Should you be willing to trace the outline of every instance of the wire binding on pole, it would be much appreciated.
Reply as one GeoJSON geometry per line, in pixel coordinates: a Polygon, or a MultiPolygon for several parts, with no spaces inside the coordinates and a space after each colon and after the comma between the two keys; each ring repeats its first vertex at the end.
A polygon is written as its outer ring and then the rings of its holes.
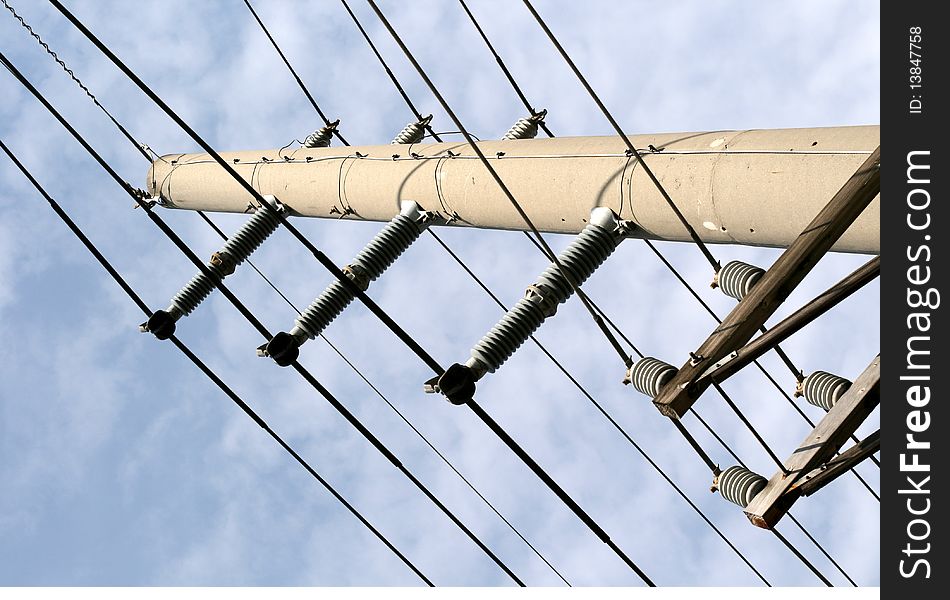
{"type": "Polygon", "coordinates": [[[431,122],[433,118],[432,114],[409,124],[392,140],[391,144],[415,144],[421,141],[425,135],[425,129],[431,122]]]}
{"type": "Polygon", "coordinates": [[[765,269],[740,261],[730,261],[719,270],[714,276],[711,287],[715,288],[719,287],[724,294],[741,301],[746,296],[765,273],[765,269]]]}
{"type": "Polygon", "coordinates": [[[655,398],[659,393],[660,389],[677,373],[677,369],[668,363],[652,357],[643,357],[629,368],[623,384],[632,384],[635,389],[651,398],[655,398]]]}
{"type": "Polygon", "coordinates": [[[519,140],[532,139],[536,137],[540,126],[543,122],[548,110],[544,109],[528,117],[520,118],[507,132],[502,138],[504,140],[519,140]]]}
{"type": "MultiPolygon", "coordinates": [[[[465,404],[474,392],[474,383],[487,373],[496,371],[540,326],[547,318],[554,315],[559,304],[566,302],[573,292],[573,288],[556,264],[552,262],[535,283],[528,287],[525,294],[471,350],[471,358],[463,365],[454,365],[442,375],[427,382],[423,388],[429,393],[442,392],[452,403],[465,404]]],[[[562,268],[569,272],[576,285],[582,285],[613,252],[619,244],[632,231],[632,223],[620,220],[610,208],[600,207],[593,210],[588,225],[558,257],[562,268]]]]}
{"type": "MultiPolygon", "coordinates": [[[[362,249],[351,263],[342,269],[346,276],[361,290],[365,291],[421,234],[433,220],[432,214],[424,211],[414,202],[409,201],[402,204],[402,210],[362,249]]],[[[339,280],[335,280],[320,294],[296,320],[291,332],[279,332],[266,344],[258,348],[258,356],[273,358],[280,366],[289,366],[299,357],[299,347],[308,340],[320,335],[327,326],[338,317],[355,297],[351,290],[339,280]]]]}
{"type": "Polygon", "coordinates": [[[329,147],[333,136],[337,131],[340,120],[338,119],[334,121],[308,135],[304,142],[303,146],[307,148],[314,148],[329,147]]]}
{"type": "Polygon", "coordinates": [[[719,490],[725,499],[744,508],[748,506],[752,500],[767,484],[766,478],[740,466],[731,466],[714,477],[712,491],[719,490]]]}
{"type": "Polygon", "coordinates": [[[802,380],[796,392],[796,396],[803,396],[806,401],[827,411],[831,409],[852,384],[851,380],[823,371],[815,371],[802,380]]]}
{"type": "Polygon", "coordinates": [[[157,311],[139,328],[143,332],[151,332],[159,339],[166,339],[175,333],[176,323],[179,319],[192,313],[211,293],[219,282],[232,273],[279,227],[283,206],[278,204],[273,196],[269,196],[264,198],[277,210],[273,211],[258,208],[236,233],[227,240],[222,248],[213,254],[207,266],[211,276],[203,272],[198,273],[176,293],[167,309],[157,311]]]}

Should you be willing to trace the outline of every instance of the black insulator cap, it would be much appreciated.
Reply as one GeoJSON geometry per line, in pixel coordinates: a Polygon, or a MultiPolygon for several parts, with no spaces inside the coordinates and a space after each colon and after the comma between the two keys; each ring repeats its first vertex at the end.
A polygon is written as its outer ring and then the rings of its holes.
{"type": "Polygon", "coordinates": [[[172,336],[176,330],[176,321],[171,314],[164,310],[158,310],[151,315],[145,325],[147,330],[160,340],[166,340],[172,336]]]}
{"type": "Polygon", "coordinates": [[[438,379],[438,387],[441,392],[452,404],[461,405],[468,403],[473,397],[476,390],[474,374],[469,367],[456,363],[448,368],[438,379]]]}
{"type": "Polygon", "coordinates": [[[298,342],[293,336],[286,332],[278,332],[270,341],[266,346],[266,353],[280,366],[285,367],[290,365],[297,360],[299,353],[299,346],[298,342]]]}

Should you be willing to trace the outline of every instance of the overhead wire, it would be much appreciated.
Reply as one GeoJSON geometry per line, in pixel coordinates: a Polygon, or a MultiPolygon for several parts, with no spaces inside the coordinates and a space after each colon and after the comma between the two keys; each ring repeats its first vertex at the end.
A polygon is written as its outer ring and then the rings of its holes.
{"type": "MultiPolygon", "coordinates": [[[[767,586],[771,587],[771,583],[765,578],[751,562],[725,535],[667,474],[605,409],[591,394],[533,334],[530,339],[547,357],[595,407],[608,421],[668,483],[684,500],[758,577],[767,586]]],[[[507,310],[506,306],[494,293],[435,232],[429,229],[430,233],[434,238],[475,282],[478,286],[482,288],[502,310],[507,310]]],[[[711,464],[707,455],[700,450],[703,456],[707,456],[707,464],[711,464]]]]}
{"type": "MultiPolygon", "coordinates": [[[[145,201],[140,193],[123,179],[61,114],[49,102],[0,51],[0,61],[14,76],[60,123],[112,178],[121,188],[127,192],[161,230],[188,258],[196,267],[210,279],[226,298],[265,339],[271,339],[271,334],[257,318],[228,288],[220,278],[216,278],[207,267],[168,225],[152,210],[153,204],[145,201]]],[[[394,454],[313,376],[298,361],[292,364],[296,371],[329,402],[338,413],[415,486],[503,571],[520,586],[525,585],[498,556],[489,548],[403,464],[398,459],[394,454]]],[[[56,0],[50,0],[56,5],[56,0]]]]}
{"type": "MultiPolygon", "coordinates": [[[[575,292],[583,300],[584,296],[572,278],[560,263],[522,208],[493,168],[454,112],[382,12],[374,0],[367,0],[372,9],[427,85],[456,126],[524,220],[533,231],[541,244],[545,246],[550,257],[566,280],[570,282],[575,292]]],[[[655,585],[642,569],[619,548],[613,540],[554,481],[480,406],[473,398],[465,404],[491,429],[557,494],[568,504],[579,518],[606,544],[650,587],[655,585]]],[[[589,311],[616,349],[622,353],[622,348],[593,310],[585,301],[589,311]]]]}
{"type": "MultiPolygon", "coordinates": [[[[271,35],[269,31],[248,0],[244,0],[245,5],[251,13],[261,29],[273,46],[288,69],[316,112],[324,122],[328,128],[332,125],[331,121],[319,106],[304,84],[302,80],[284,53],[271,35]]],[[[335,127],[331,131],[343,144],[348,146],[349,144],[335,127]]]]}
{"type": "MultiPolygon", "coordinates": [[[[467,404],[480,420],[528,466],[530,470],[546,484],[571,511],[647,584],[654,585],[646,575],[609,537],[597,524],[509,434],[482,409],[474,399],[467,404]]],[[[159,97],[80,21],[57,0],[49,1],[60,12],[184,131],[223,167],[226,172],[260,203],[269,210],[274,210],[248,182],[239,176],[233,168],[159,97]]],[[[294,227],[281,217],[281,222],[311,253],[323,265],[352,293],[362,301],[393,333],[437,374],[443,373],[445,369],[364,293],[327,257],[315,247],[294,227]]],[[[223,285],[218,285],[224,295],[231,300],[223,285]]],[[[199,262],[200,268],[205,269],[204,265],[199,262]]]]}
{"type": "MultiPolygon", "coordinates": [[[[515,92],[532,115],[537,114],[535,110],[476,19],[463,0],[459,2],[495,58],[515,92]]],[[[644,241],[700,303],[717,321],[722,322],[708,305],[649,240],[644,241]]],[[[704,462],[714,473],[718,471],[718,467],[679,420],[673,420],[676,427],[704,462]]],[[[456,260],[469,275],[505,310],[504,306],[496,297],[478,278],[448,247],[440,238],[430,231],[437,240],[456,260]]],[[[621,338],[642,358],[643,354],[637,347],[595,302],[591,299],[594,307],[621,338]]],[[[850,582],[855,583],[823,547],[793,516],[789,515],[802,531],[839,570],[850,582]]],[[[800,372],[781,349],[776,346],[776,351],[797,378],[800,372]]],[[[792,401],[772,376],[759,362],[755,361],[756,365],[790,402],[792,401]]],[[[690,410],[720,443],[724,443],[695,410],[690,410]]],[[[532,340],[550,357],[557,362],[532,335],[532,340]]],[[[795,403],[791,403],[810,424],[814,425],[795,403]]],[[[543,129],[550,139],[556,136],[542,123],[543,129]]],[[[526,236],[539,250],[544,251],[531,236],[524,232],[526,236]]],[[[870,487],[855,470],[859,480],[874,494],[870,487]]],[[[774,453],[765,445],[766,448],[774,458],[774,453]]],[[[731,406],[735,406],[730,400],[726,400],[731,406]]],[[[756,431],[755,436],[761,440],[756,431]]],[[[568,378],[574,379],[568,374],[568,378]]],[[[782,464],[778,463],[781,469],[782,464]]]]}
{"type": "MultiPolygon", "coordinates": [[[[854,587],[858,587],[858,585],[839,563],[790,511],[786,514],[796,526],[829,561],[854,587]]],[[[744,468],[748,468],[746,464],[731,447],[703,418],[699,413],[690,407],[690,412],[716,440],[733,458],[737,464],[744,468]]]]}
{"type": "MultiPolygon", "coordinates": [[[[415,425],[393,404],[389,400],[325,335],[319,335],[339,356],[437,455],[536,555],[567,585],[572,585],[531,542],[481,493],[415,425]]],[[[420,121],[422,116],[405,93],[355,15],[344,0],[341,1],[380,61],[399,89],[410,108],[420,121]]],[[[287,66],[295,77],[301,89],[316,108],[316,101],[305,85],[299,78],[275,39],[266,28],[249,1],[245,0],[245,3],[287,66]]],[[[299,315],[301,311],[252,263],[253,268],[288,305],[299,315]]],[[[442,141],[429,125],[425,127],[436,140],[442,141]]],[[[209,223],[224,240],[228,238],[222,232],[209,221],[209,223]]],[[[342,144],[349,146],[348,142],[341,137],[342,144]]]]}
{"type": "MultiPolygon", "coordinates": [[[[243,411],[268,434],[363,525],[428,586],[434,587],[434,583],[411,562],[399,549],[287,443],[235,392],[182,342],[174,335],[170,337],[173,344],[243,411]]],[[[147,317],[153,313],[147,305],[104,256],[66,212],[47,192],[0,138],[0,146],[17,167],[49,204],[54,211],[120,287],[147,317]]]]}
{"type": "MultiPolygon", "coordinates": [[[[746,563],[767,586],[771,584],[764,578],[748,560],[718,529],[682,491],[630,437],[622,428],[604,409],[535,337],[531,336],[532,340],[574,384],[575,383],[597,408],[650,463],[699,514],[714,530],[746,563]]],[[[345,0],[341,2],[389,76],[391,80],[413,113],[421,120],[422,116],[380,53],[362,25],[345,0]]],[[[468,267],[432,229],[428,228],[428,232],[437,242],[475,281],[504,311],[508,309],[495,295],[468,267]]],[[[613,325],[612,321],[594,304],[595,309],[608,321],[613,325]]],[[[496,55],[497,59],[504,70],[510,75],[500,58],[496,55]]],[[[538,244],[532,237],[525,232],[527,236],[533,243],[538,244]]],[[[618,328],[618,333],[626,339],[623,333],[618,328]]],[[[553,137],[549,130],[544,128],[548,135],[553,137]]],[[[533,108],[529,107],[531,113],[536,114],[533,108]]],[[[463,1],[462,6],[469,12],[463,1]]],[[[540,251],[544,252],[543,248],[539,247],[540,251]]],[[[518,85],[512,80],[513,85],[518,85]]]]}
{"type": "MultiPolygon", "coordinates": [[[[681,221],[715,270],[719,271],[719,262],[714,258],[678,209],[673,201],[634,146],[615,120],[566,51],[528,0],[523,0],[526,6],[585,88],[628,147],[628,151],[636,158],[664,198],[681,221]]],[[[463,0],[458,0],[491,51],[518,96],[534,115],[534,109],[494,48],[481,27],[463,0]]],[[[644,241],[681,282],[714,318],[721,324],[721,320],[649,240],[644,241]]],[[[811,426],[816,426],[781,387],[759,362],[755,361],[757,366],[811,426]]],[[[780,467],[785,468],[764,441],[720,388],[720,392],[740,418],[760,441],[780,467]]],[[[776,345],[775,351],[797,379],[801,380],[801,372],[782,349],[776,345]]],[[[870,493],[879,500],[879,496],[855,469],[851,470],[870,493]]],[[[612,328],[625,337],[617,326],[610,321],[612,328]]],[[[709,458],[699,451],[705,462],[710,465],[709,458]]],[[[545,129],[549,137],[554,137],[553,133],[545,129]]],[[[871,458],[879,467],[879,460],[871,458]]],[[[688,433],[681,431],[690,441],[688,433]]],[[[690,442],[696,448],[695,442],[690,442]]],[[[597,307],[598,312],[604,313],[597,307]]]]}
{"type": "MultiPolygon", "coordinates": [[[[514,77],[469,8],[464,0],[459,0],[460,5],[469,18],[496,61],[498,65],[521,101],[532,116],[535,116],[539,114],[535,108],[530,102],[524,93],[514,77]]],[[[553,138],[554,136],[542,119],[538,124],[539,126],[549,137],[553,138]]]]}
{"type": "MultiPolygon", "coordinates": [[[[419,121],[423,121],[423,115],[417,108],[398,80],[395,75],[360,21],[349,5],[345,0],[340,0],[343,6],[378,60],[412,113],[415,118],[419,121]]],[[[424,127],[431,137],[438,142],[442,142],[439,133],[435,132],[430,123],[426,123],[424,127]]]]}
{"type": "Polygon", "coordinates": [[[662,185],[653,173],[649,166],[643,159],[640,153],[606,107],[550,29],[528,0],[523,0],[523,2],[578,79],[627,147],[631,155],[636,159],[678,219],[687,231],[690,237],[716,272],[720,269],[720,264],[711,253],[704,242],[700,238],[662,185]]]}

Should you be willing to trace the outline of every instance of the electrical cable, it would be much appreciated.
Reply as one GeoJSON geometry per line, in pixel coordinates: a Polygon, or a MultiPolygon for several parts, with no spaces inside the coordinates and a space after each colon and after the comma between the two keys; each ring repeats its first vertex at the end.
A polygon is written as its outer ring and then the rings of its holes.
{"type": "MultiPolygon", "coordinates": [[[[859,587],[853,579],[824,547],[804,526],[789,510],[787,515],[800,530],[832,564],[854,587],[859,587]]],[[[746,464],[708,423],[703,418],[692,406],[689,411],[730,455],[732,456],[736,463],[744,468],[748,469],[746,464]]]]}
{"type": "MultiPolygon", "coordinates": [[[[739,549],[735,546],[685,493],[631,437],[587,390],[548,350],[533,334],[530,339],[596,408],[608,421],[672,487],[687,503],[763,582],[767,586],[771,587],[771,583],[765,578],[739,549]]],[[[433,230],[427,229],[435,240],[488,295],[504,311],[508,310],[506,306],[492,291],[433,230]]],[[[702,456],[706,456],[707,465],[711,463],[705,453],[699,450],[702,456]]],[[[715,465],[711,465],[711,469],[715,469],[715,465]]]]}
{"type": "MultiPolygon", "coordinates": [[[[185,122],[80,21],[57,0],[48,0],[58,10],[152,100],[171,118],[253,197],[269,210],[274,210],[232,167],[185,122]]],[[[649,585],[654,585],[642,570],[630,559],[559,485],[475,402],[471,400],[469,407],[556,495],[606,544],[649,585]]],[[[443,368],[413,339],[355,285],[332,261],[316,248],[294,227],[282,218],[281,223],[352,293],[357,297],[424,362],[437,374],[445,373],[443,368]]],[[[233,296],[225,293],[226,287],[219,284],[219,288],[230,301],[233,296]]],[[[206,272],[204,265],[198,261],[198,266],[206,272]]]]}
{"type": "MultiPolygon", "coordinates": [[[[416,107],[394,74],[359,20],[346,1],[347,0],[341,0],[342,4],[385,71],[414,116],[419,121],[423,121],[423,115],[416,107]]],[[[434,131],[430,123],[426,123],[425,130],[429,132],[429,135],[438,142],[443,142],[438,133],[434,131]]]]}
{"type": "Polygon", "coordinates": [[[560,260],[552,250],[514,196],[487,159],[470,134],[465,128],[456,114],[451,108],[380,9],[374,0],[366,0],[407,58],[412,64],[443,108],[509,201],[543,247],[548,258],[556,267],[563,278],[567,281],[607,340],[625,363],[629,361],[621,346],[592,306],[571,273],[563,267],[560,260]]]}
{"type": "MultiPolygon", "coordinates": [[[[208,277],[228,300],[265,339],[270,340],[273,336],[256,317],[228,288],[222,281],[211,273],[207,267],[162,219],[152,211],[153,203],[145,202],[132,186],[123,180],[118,174],[88,143],[78,132],[7,59],[0,51],[0,61],[43,105],[103,168],[135,201],[176,246],[208,277]]],[[[296,361],[292,367],[313,387],[378,451],[405,476],[468,537],[511,578],[520,586],[525,584],[488,547],[443,504],[396,458],[394,454],[300,364],[296,361]]]]}
{"type": "MultiPolygon", "coordinates": [[[[649,247],[706,311],[718,324],[722,325],[722,320],[683,277],[679,273],[676,269],[649,240],[644,240],[649,247]]],[[[814,429],[816,425],[801,408],[788,394],[757,359],[754,364],[781,394],[786,400],[810,426],[814,429]]],[[[880,498],[870,485],[853,467],[851,471],[869,492],[879,500],[880,498]]],[[[875,463],[879,465],[879,461],[871,457],[875,463]]],[[[852,439],[857,442],[856,436],[852,435],[852,439]]]]}
{"type": "Polygon", "coordinates": [[[643,169],[687,231],[693,241],[701,251],[706,259],[712,266],[714,271],[718,272],[720,264],[714,257],[692,227],[688,222],[637,150],[590,85],[566,51],[528,0],[523,0],[525,5],[559,52],[596,104],[624,142],[632,156],[642,165],[643,169]]]}
{"type": "Polygon", "coordinates": [[[48,1],[118,68],[151,100],[226,171],[256,202],[266,210],[274,211],[280,218],[281,225],[308,250],[315,259],[337,278],[344,287],[357,298],[424,362],[434,371],[442,373],[439,363],[357,286],[321,251],[312,244],[300,231],[272,206],[243,178],[193,129],[173,110],[122,61],[58,0],[48,1]]]}
{"type": "MultiPolygon", "coordinates": [[[[320,108],[289,61],[256,12],[248,0],[243,0],[246,6],[252,14],[265,35],[271,43],[303,92],[313,107],[327,127],[331,126],[331,121],[327,116],[320,108]]],[[[350,145],[334,126],[332,133],[345,145],[350,145]]]]}
{"type": "MultiPolygon", "coordinates": [[[[219,377],[182,342],[176,336],[171,336],[172,343],[259,426],[266,432],[339,502],[352,514],[411,570],[430,587],[434,587],[434,583],[429,579],[344,497],[288,444],[219,377]]],[[[47,201],[53,210],[129,297],[147,316],[151,316],[152,312],[146,304],[54,199],[45,190],[8,147],[0,139],[0,146],[35,188],[47,201]]]]}
{"type": "MultiPolygon", "coordinates": [[[[521,101],[532,116],[536,116],[538,113],[521,89],[513,75],[511,73],[476,19],[474,15],[463,0],[459,0],[460,4],[483,40],[499,66],[521,101]]],[[[553,133],[549,130],[543,120],[537,124],[549,137],[554,138],[553,133]]]]}

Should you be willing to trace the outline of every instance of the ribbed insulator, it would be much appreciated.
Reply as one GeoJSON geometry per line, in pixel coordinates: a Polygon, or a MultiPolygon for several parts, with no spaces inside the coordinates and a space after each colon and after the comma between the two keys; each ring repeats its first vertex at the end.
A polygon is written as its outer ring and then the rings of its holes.
{"type": "Polygon", "coordinates": [[[834,374],[822,371],[815,371],[806,377],[802,382],[802,394],[809,403],[829,411],[852,384],[852,382],[834,374]]]}
{"type": "Polygon", "coordinates": [[[630,382],[637,390],[651,398],[655,398],[661,389],[677,372],[676,368],[665,362],[652,357],[644,357],[638,361],[630,368],[628,376],[630,382]]]}
{"type": "MultiPolygon", "coordinates": [[[[233,272],[234,268],[244,262],[279,226],[280,220],[276,210],[259,208],[225,244],[217,254],[220,262],[208,265],[209,271],[217,276],[218,281],[233,272]]],[[[217,282],[203,272],[199,272],[173,297],[170,308],[174,308],[183,315],[187,315],[194,311],[213,290],[217,282]]]]}
{"type": "Polygon", "coordinates": [[[306,138],[303,145],[308,148],[317,148],[330,146],[332,137],[336,131],[340,121],[337,120],[315,131],[306,138]]]}
{"type": "Polygon", "coordinates": [[[506,133],[502,138],[504,140],[517,140],[532,139],[536,137],[538,132],[538,123],[528,118],[520,118],[506,133]]]}
{"type": "Polygon", "coordinates": [[[242,263],[279,227],[280,217],[277,210],[260,207],[238,231],[226,241],[219,254],[227,255],[232,265],[236,267],[242,263]]]}
{"type": "Polygon", "coordinates": [[[717,278],[717,282],[723,293],[738,300],[740,300],[747,295],[752,288],[764,274],[765,270],[755,266],[739,261],[731,261],[722,267],[718,273],[717,278]]]}
{"type": "MultiPolygon", "coordinates": [[[[413,204],[411,210],[405,210],[390,221],[359,253],[350,265],[351,270],[365,276],[367,284],[381,275],[419,236],[427,226],[418,219],[418,208],[413,204]]],[[[311,339],[320,334],[346,307],[355,297],[341,281],[337,280],[332,283],[311,304],[295,322],[295,327],[291,334],[302,331],[311,339]]]]}
{"type": "Polygon", "coordinates": [[[434,117],[430,115],[421,120],[409,124],[392,140],[391,144],[415,144],[419,142],[423,139],[425,133],[425,129],[434,117]]]}
{"type": "MultiPolygon", "coordinates": [[[[552,263],[542,274],[533,288],[511,309],[496,324],[472,349],[471,356],[486,372],[494,372],[526,341],[547,317],[552,315],[557,305],[566,301],[573,294],[573,288],[561,273],[556,264],[552,263]]],[[[612,253],[623,237],[601,225],[591,222],[558,257],[561,264],[579,286],[591,276],[594,272],[612,253]]]]}
{"type": "Polygon", "coordinates": [[[748,506],[752,500],[767,484],[766,478],[740,466],[731,466],[718,475],[717,487],[724,498],[744,508],[748,506]]]}
{"type": "Polygon", "coordinates": [[[217,267],[209,264],[208,268],[210,272],[217,276],[217,280],[204,274],[203,271],[197,274],[172,298],[168,312],[172,312],[172,308],[176,310],[183,316],[187,316],[197,308],[210,294],[214,289],[217,282],[224,279],[217,267]]]}
{"type": "Polygon", "coordinates": [[[539,125],[547,114],[547,110],[544,110],[531,116],[519,119],[508,131],[502,138],[504,140],[521,140],[532,139],[537,136],[539,125]]]}

